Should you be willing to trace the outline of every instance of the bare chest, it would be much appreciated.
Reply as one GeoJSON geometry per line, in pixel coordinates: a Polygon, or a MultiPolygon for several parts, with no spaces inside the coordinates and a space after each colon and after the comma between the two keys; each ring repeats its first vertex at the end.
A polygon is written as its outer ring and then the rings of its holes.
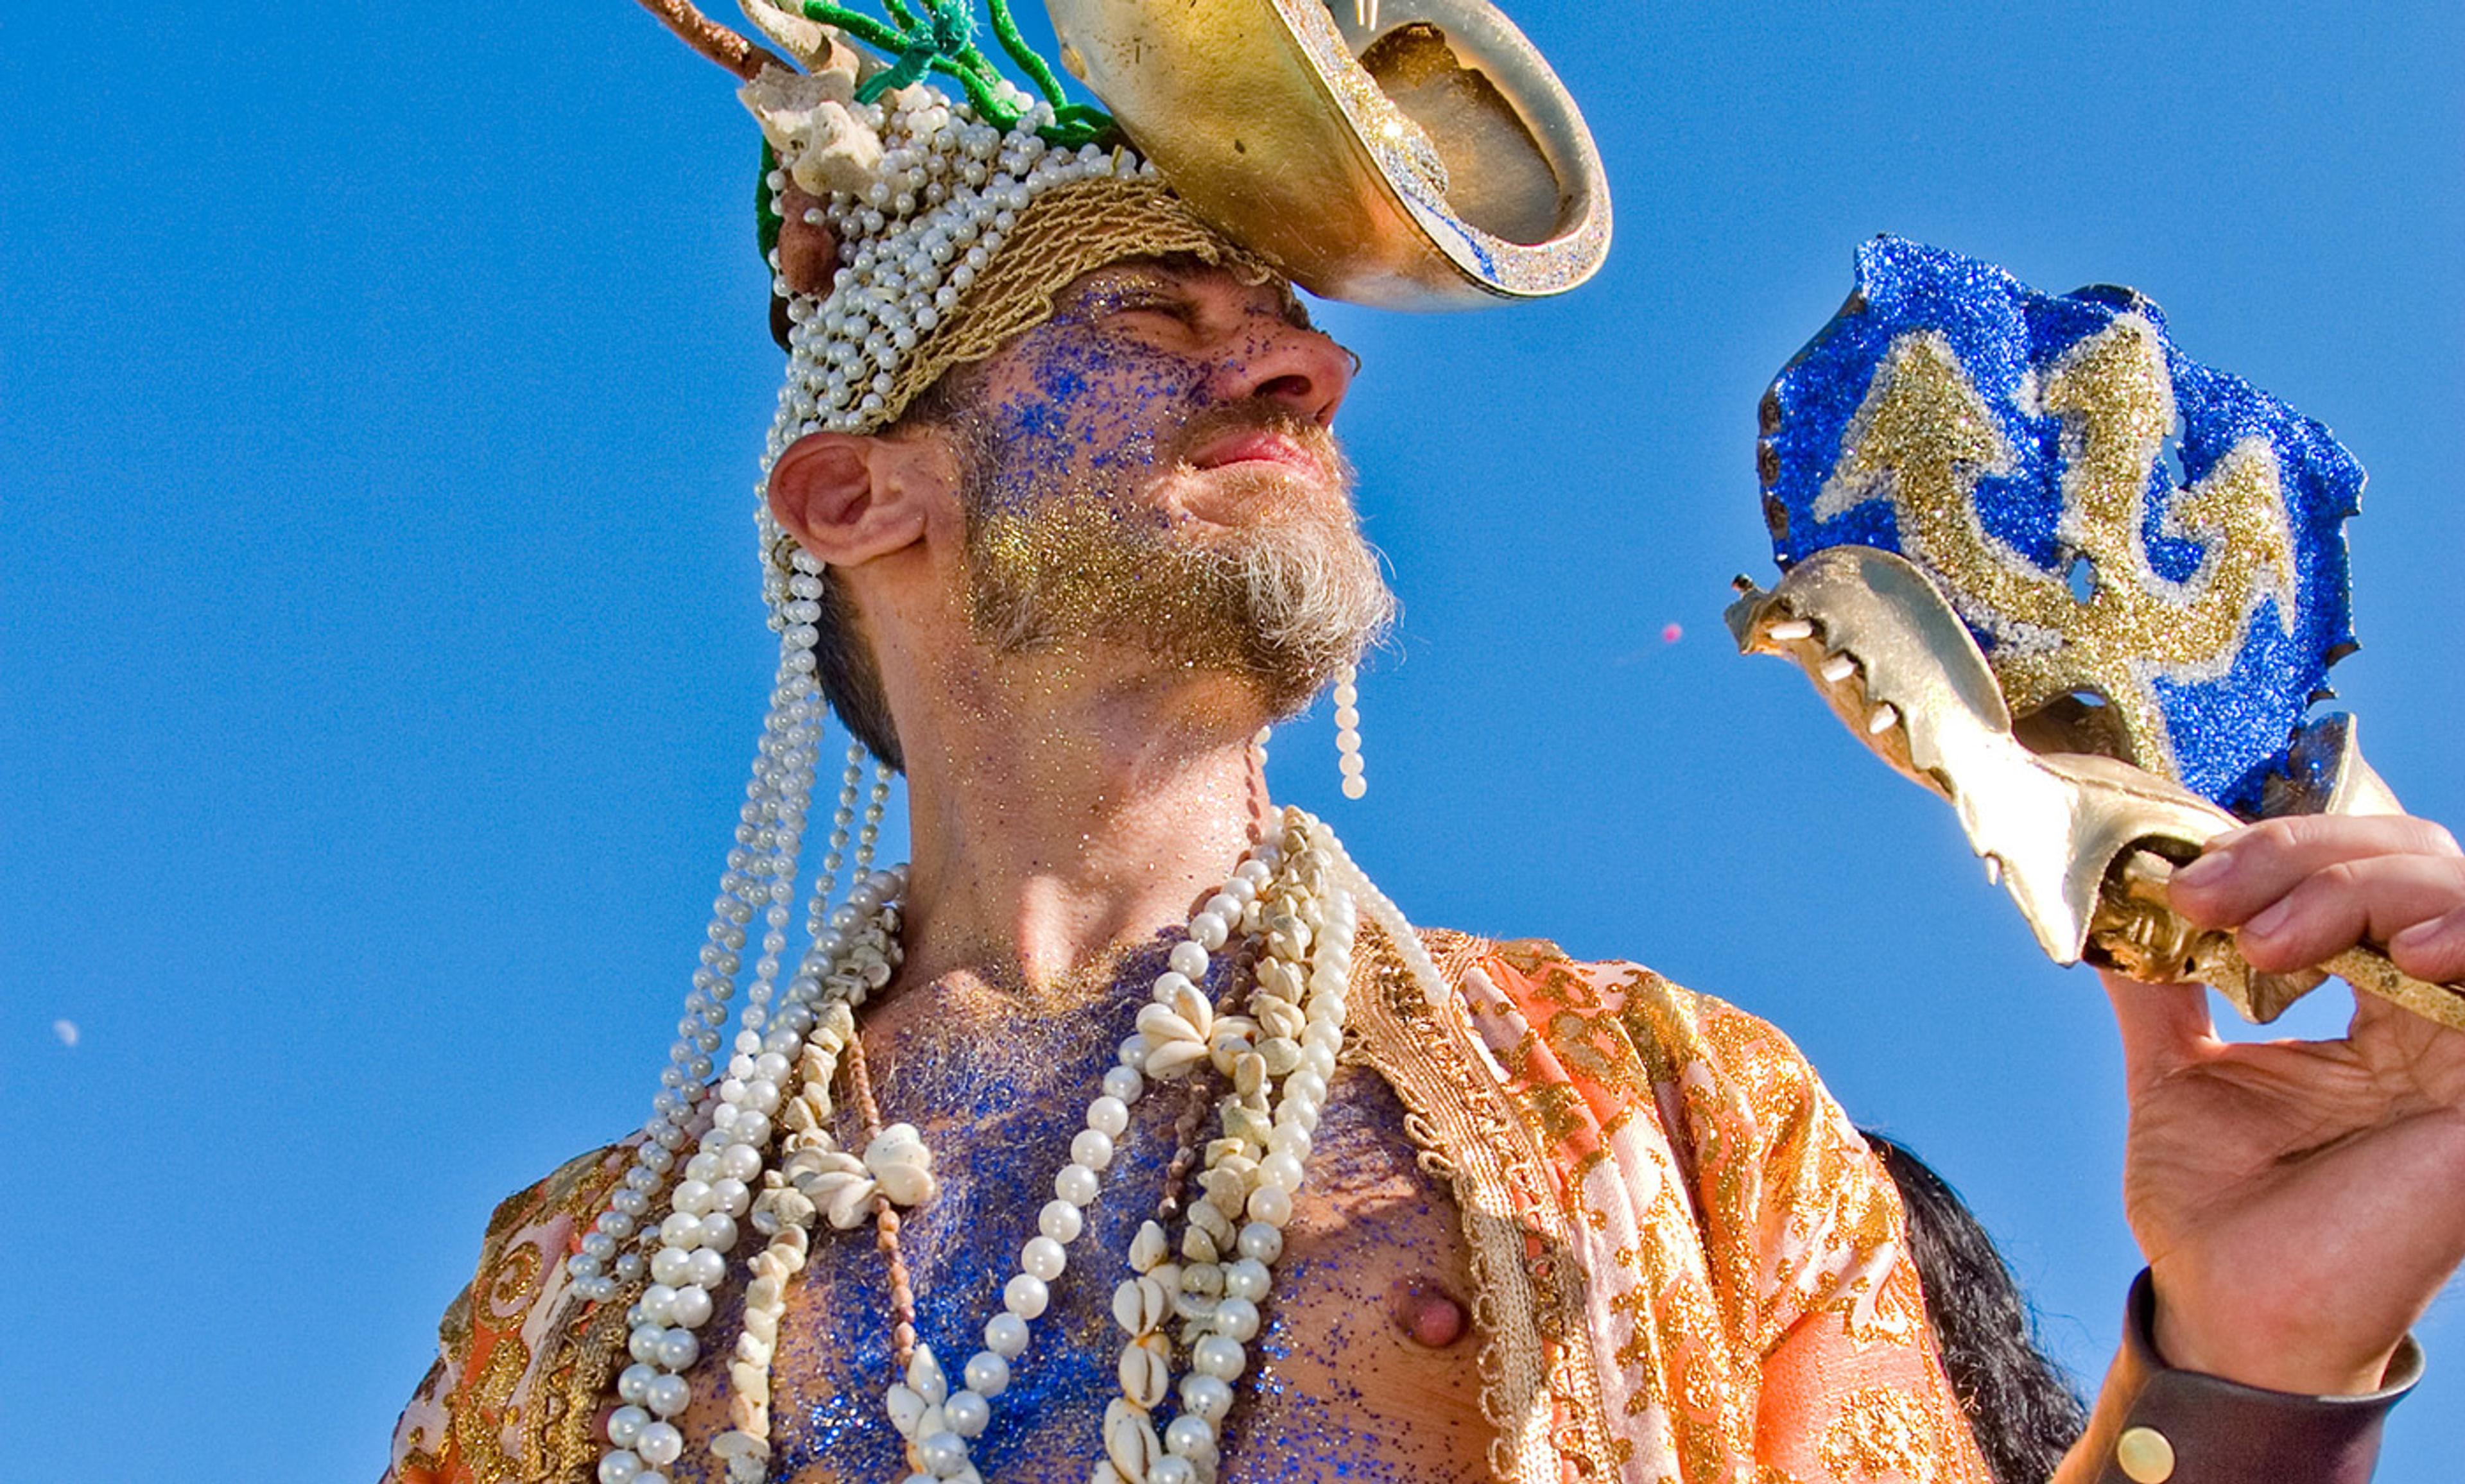
{"type": "MultiPolygon", "coordinates": [[[[1226,1429],[1220,1484],[1275,1484],[1339,1477],[1371,1483],[1487,1479],[1488,1427],[1479,1414],[1476,1334],[1432,1345],[1445,1324],[1411,1335],[1415,1318],[1473,1298],[1458,1213],[1444,1186],[1418,1168],[1395,1096],[1373,1071],[1346,1067],[1335,1079],[1258,1337],[1226,1429]]],[[[1049,1032],[1008,1055],[977,1046],[965,1057],[927,1048],[886,1068],[878,1086],[883,1118],[918,1122],[934,1151],[941,1192],[903,1221],[899,1245],[915,1296],[917,1331],[953,1376],[978,1348],[1012,1273],[1111,1049],[1104,1027],[1091,1024],[1083,1036],[1049,1032]]],[[[973,1451],[986,1478],[1078,1484],[1101,1451],[1100,1418],[1115,1395],[1122,1335],[1110,1316],[1113,1288],[1129,1274],[1124,1253],[1140,1223],[1155,1215],[1190,1102],[1180,1086],[1165,1086],[1142,1099],[1045,1312],[973,1451]]],[[[783,1322],[773,1375],[773,1480],[887,1483],[909,1473],[881,1399],[893,1380],[889,1268],[870,1225],[845,1233],[822,1228],[783,1322]]],[[[695,1380],[687,1455],[669,1471],[677,1484],[719,1483],[706,1440],[726,1425],[724,1365],[739,1319],[728,1294],[695,1380]]]]}

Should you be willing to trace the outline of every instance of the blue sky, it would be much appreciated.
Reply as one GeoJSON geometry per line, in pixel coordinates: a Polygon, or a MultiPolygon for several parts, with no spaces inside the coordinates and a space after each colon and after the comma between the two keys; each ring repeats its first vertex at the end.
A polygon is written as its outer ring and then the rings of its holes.
{"type": "MultiPolygon", "coordinates": [[[[639,1120],[692,960],[768,676],[751,542],[751,480],[777,378],[747,221],[754,133],[723,79],[620,1],[378,8],[206,0],[181,8],[18,7],[0,19],[0,1123],[15,1251],[0,1480],[368,1478],[497,1198],[639,1120]]],[[[1279,734],[1276,789],[1322,812],[1417,919],[1635,959],[1772,1017],[1799,1039],[1848,1108],[1934,1159],[1999,1232],[2076,1370],[2100,1368],[2136,1258],[2118,1208],[2118,1060],[2094,979],[2047,965],[1935,802],[1868,758],[1786,666],[1736,657],[1717,626],[1731,573],[1769,571],[1752,472],[1755,400],[1848,292],[1854,245],[1884,230],[1998,261],[2040,288],[2129,282],[2162,302],[2178,343],[2330,423],[2373,474],[2352,542],[2362,653],[2336,672],[2376,765],[2421,813],[2465,823],[2452,594],[2464,532],[2453,465],[2465,400],[2464,12],[2453,5],[1707,3],[1610,6],[1531,0],[1514,11],[1586,105],[1617,190],[1617,247],[1595,284],[1552,304],[1453,318],[1323,314],[1368,361],[1344,422],[1406,610],[1399,643],[1364,683],[1371,795],[1344,805],[1323,715],[1279,734]]],[[[2383,1479],[2431,1484],[2465,1447],[2465,1324],[2452,1299],[2424,1327],[2433,1370],[2393,1422],[2383,1479]]]]}

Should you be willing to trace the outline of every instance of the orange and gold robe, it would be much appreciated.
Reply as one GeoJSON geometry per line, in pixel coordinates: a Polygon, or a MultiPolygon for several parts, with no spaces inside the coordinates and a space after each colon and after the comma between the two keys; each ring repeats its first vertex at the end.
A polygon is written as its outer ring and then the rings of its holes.
{"type": "MultiPolygon", "coordinates": [[[[1374,1067],[1397,1091],[1425,1164],[1451,1180],[1473,1255],[1484,1411],[1497,1430],[1492,1462],[1502,1484],[1614,1480],[1622,1484],[1988,1484],[1988,1476],[1934,1349],[1894,1186],[1850,1121],[1788,1039],[1766,1023],[1628,963],[1578,963],[1540,940],[1499,943],[1444,932],[1423,935],[1446,987],[1433,1001],[1388,941],[1365,926],[1362,957],[1373,979],[1353,992],[1345,1059],[1374,1067]]],[[[446,1315],[440,1356],[400,1421],[388,1479],[403,1484],[589,1484],[600,1451],[595,1418],[625,1358],[624,1301],[586,1305],[568,1292],[562,1267],[629,1163],[624,1146],[586,1155],[503,1204],[491,1221],[477,1275],[446,1315]]]]}

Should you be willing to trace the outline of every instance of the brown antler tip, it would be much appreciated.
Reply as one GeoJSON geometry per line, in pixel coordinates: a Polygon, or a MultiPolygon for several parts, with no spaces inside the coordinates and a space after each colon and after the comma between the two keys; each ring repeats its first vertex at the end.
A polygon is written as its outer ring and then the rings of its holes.
{"type": "Polygon", "coordinates": [[[756,78],[766,66],[788,67],[783,59],[730,29],[712,20],[687,0],[638,0],[642,6],[698,52],[746,81],[756,78]]]}

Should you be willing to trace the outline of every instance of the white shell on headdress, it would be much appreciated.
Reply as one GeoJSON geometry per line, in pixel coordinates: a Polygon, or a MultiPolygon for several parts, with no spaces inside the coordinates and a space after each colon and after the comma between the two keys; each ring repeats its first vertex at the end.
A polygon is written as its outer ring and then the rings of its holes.
{"type": "Polygon", "coordinates": [[[876,179],[884,153],[878,134],[855,112],[855,77],[853,68],[833,67],[809,74],[798,74],[769,66],[739,90],[739,96],[760,123],[765,136],[798,187],[814,195],[861,191],[876,179]]]}

